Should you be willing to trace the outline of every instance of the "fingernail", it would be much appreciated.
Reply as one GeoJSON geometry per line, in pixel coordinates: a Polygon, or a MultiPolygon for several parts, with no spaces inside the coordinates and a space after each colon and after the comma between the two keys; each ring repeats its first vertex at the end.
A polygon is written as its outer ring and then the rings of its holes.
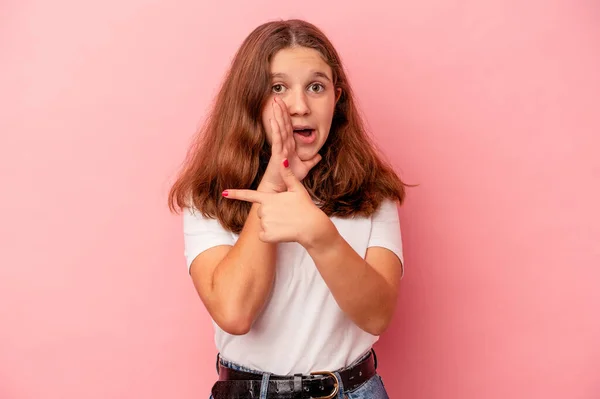
{"type": "Polygon", "coordinates": [[[222,196],[227,197],[229,195],[227,190],[225,190],[222,192],[222,196]]]}
{"type": "Polygon", "coordinates": [[[283,164],[286,169],[287,167],[288,169],[289,165],[288,159],[284,159],[283,164]]]}

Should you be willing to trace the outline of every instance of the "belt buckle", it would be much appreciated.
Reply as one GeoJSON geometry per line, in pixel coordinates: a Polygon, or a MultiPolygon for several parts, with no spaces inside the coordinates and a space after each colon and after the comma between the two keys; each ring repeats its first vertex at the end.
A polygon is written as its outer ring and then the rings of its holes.
{"type": "Polygon", "coordinates": [[[317,371],[315,372],[311,372],[310,375],[324,375],[332,377],[334,380],[334,389],[332,393],[327,396],[317,397],[313,398],[316,399],[332,399],[338,394],[339,390],[339,381],[337,377],[334,373],[327,371],[317,371]]]}

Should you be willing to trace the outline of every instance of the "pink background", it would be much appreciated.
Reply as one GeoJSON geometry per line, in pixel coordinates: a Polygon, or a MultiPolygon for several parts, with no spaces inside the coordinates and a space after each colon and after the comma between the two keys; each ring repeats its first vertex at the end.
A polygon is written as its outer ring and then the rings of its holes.
{"type": "Polygon", "coordinates": [[[406,181],[417,184],[401,211],[407,268],[395,321],[378,345],[382,373],[392,398],[431,399],[561,398],[592,399],[600,397],[600,211],[600,7],[594,1],[369,1],[364,4],[345,1],[256,1],[216,6],[207,1],[3,1],[0,7],[0,174],[2,186],[0,205],[0,399],[204,398],[215,378],[212,327],[188,277],[184,262],[181,220],[166,211],[166,193],[193,133],[203,117],[234,50],[256,25],[272,18],[305,17],[323,28],[342,54],[369,126],[406,181]]]}

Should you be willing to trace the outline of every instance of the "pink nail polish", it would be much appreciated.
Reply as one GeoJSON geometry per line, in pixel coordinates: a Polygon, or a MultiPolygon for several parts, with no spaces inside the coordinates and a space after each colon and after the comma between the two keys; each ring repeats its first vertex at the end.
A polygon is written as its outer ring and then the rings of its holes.
{"type": "Polygon", "coordinates": [[[288,168],[289,167],[289,163],[287,159],[284,159],[283,164],[285,168],[288,168]]]}
{"type": "Polygon", "coordinates": [[[222,192],[222,196],[227,197],[228,196],[228,192],[229,191],[225,190],[222,192]]]}

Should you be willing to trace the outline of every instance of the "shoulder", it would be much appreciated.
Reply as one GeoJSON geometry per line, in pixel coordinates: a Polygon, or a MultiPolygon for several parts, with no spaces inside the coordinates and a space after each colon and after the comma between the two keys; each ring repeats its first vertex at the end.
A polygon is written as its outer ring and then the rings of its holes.
{"type": "Polygon", "coordinates": [[[404,274],[404,270],[403,266],[404,262],[402,236],[398,208],[398,201],[390,199],[385,199],[380,204],[376,211],[371,215],[371,226],[369,242],[369,247],[381,247],[389,250],[395,254],[399,259],[402,265],[402,275],[404,274]]]}
{"type": "Polygon", "coordinates": [[[371,215],[371,219],[375,221],[382,221],[389,220],[387,221],[397,222],[399,221],[398,208],[399,204],[397,200],[395,200],[388,198],[384,198],[380,203],[375,212],[371,215]]]}
{"type": "Polygon", "coordinates": [[[208,230],[225,232],[226,231],[221,225],[217,219],[208,216],[198,209],[194,207],[185,207],[182,212],[183,218],[184,228],[184,232],[188,233],[189,232],[207,231],[208,230]]]}
{"type": "Polygon", "coordinates": [[[183,228],[185,249],[185,253],[188,269],[193,260],[201,253],[213,247],[221,245],[233,245],[236,240],[236,236],[232,233],[224,228],[217,219],[208,217],[198,210],[191,207],[183,208],[183,228]]]}

